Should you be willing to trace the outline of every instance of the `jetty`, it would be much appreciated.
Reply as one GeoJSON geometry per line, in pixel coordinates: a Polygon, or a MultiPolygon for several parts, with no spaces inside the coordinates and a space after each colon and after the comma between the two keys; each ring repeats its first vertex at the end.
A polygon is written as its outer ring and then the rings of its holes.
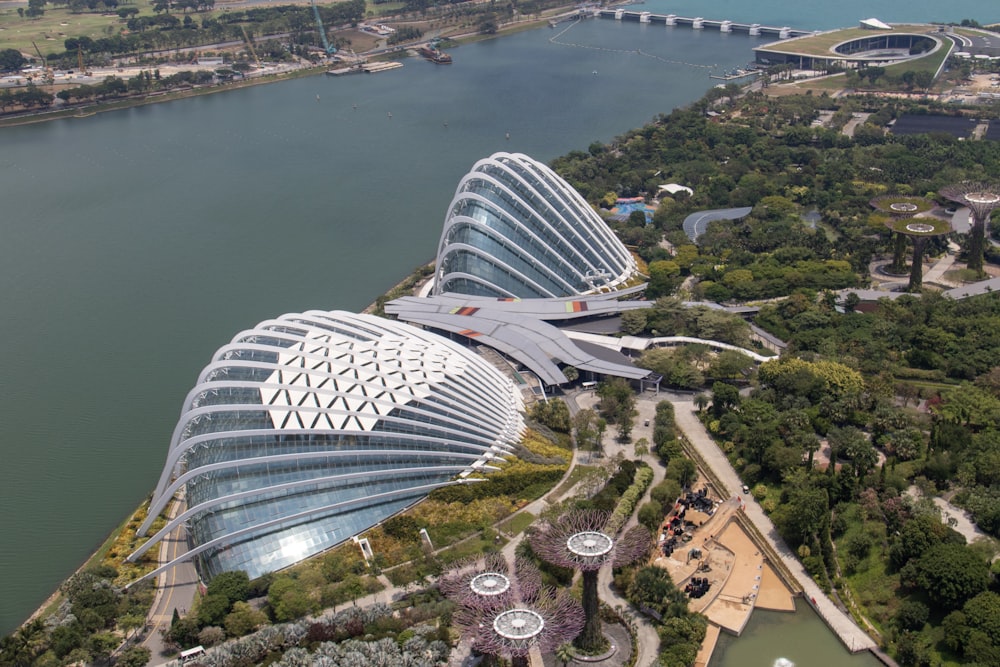
{"type": "Polygon", "coordinates": [[[668,27],[678,26],[691,28],[696,30],[711,29],[724,33],[739,32],[744,32],[752,36],[774,35],[781,39],[813,35],[816,31],[800,30],[785,26],[769,26],[756,23],[744,23],[727,20],[706,19],[701,17],[684,17],[673,14],[657,14],[647,11],[630,10],[622,8],[594,10],[591,15],[598,18],[608,18],[621,21],[633,21],[641,23],[661,23],[668,27]]]}

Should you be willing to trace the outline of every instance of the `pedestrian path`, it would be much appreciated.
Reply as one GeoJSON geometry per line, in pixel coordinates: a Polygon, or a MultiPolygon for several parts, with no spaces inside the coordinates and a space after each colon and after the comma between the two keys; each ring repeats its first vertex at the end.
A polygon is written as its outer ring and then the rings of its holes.
{"type": "Polygon", "coordinates": [[[804,597],[852,653],[877,648],[875,641],[855,623],[848,613],[837,606],[825,595],[778,533],[776,528],[755,499],[736,493],[741,487],[740,479],[726,457],[712,439],[702,423],[696,418],[694,401],[674,402],[677,425],[718,480],[726,487],[718,490],[720,494],[740,495],[745,505],[745,514],[778,556],[787,570],[794,578],[803,591],[804,597]]]}

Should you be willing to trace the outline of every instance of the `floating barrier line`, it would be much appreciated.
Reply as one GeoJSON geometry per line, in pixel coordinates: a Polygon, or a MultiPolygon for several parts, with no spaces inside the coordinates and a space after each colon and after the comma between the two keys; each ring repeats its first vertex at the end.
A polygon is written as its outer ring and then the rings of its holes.
{"type": "Polygon", "coordinates": [[[636,54],[645,57],[657,60],[666,64],[679,65],[695,68],[713,70],[718,65],[706,65],[668,59],[641,51],[640,49],[629,50],[625,49],[615,49],[569,42],[560,41],[559,38],[582,21],[578,19],[565,28],[548,40],[552,44],[599,51],[618,54],[636,54]]]}

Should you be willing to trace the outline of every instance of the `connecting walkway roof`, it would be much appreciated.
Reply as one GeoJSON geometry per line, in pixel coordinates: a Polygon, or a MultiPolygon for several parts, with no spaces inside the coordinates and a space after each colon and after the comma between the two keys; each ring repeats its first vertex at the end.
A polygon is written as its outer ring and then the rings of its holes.
{"type": "Polygon", "coordinates": [[[596,315],[610,315],[627,310],[650,307],[653,303],[643,301],[621,302],[604,295],[580,298],[538,299],[519,300],[444,294],[425,298],[405,297],[386,303],[385,312],[408,322],[453,333],[492,347],[521,363],[547,384],[561,384],[569,382],[558,365],[563,364],[600,374],[639,380],[651,374],[648,370],[635,367],[623,355],[613,357],[590,346],[579,346],[561,330],[545,320],[562,321],[596,315]]]}

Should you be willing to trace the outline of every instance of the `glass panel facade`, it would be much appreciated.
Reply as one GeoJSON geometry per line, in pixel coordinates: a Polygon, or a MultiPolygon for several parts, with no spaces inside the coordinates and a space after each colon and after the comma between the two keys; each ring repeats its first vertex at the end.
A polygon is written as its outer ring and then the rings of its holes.
{"type": "Polygon", "coordinates": [[[507,452],[523,429],[520,394],[506,377],[474,353],[446,339],[408,325],[366,315],[313,311],[279,317],[238,335],[201,374],[201,382],[189,393],[142,533],[180,487],[184,485],[188,510],[142,547],[148,548],[163,538],[174,525],[184,522],[205,576],[240,568],[253,577],[291,564],[349,538],[421,499],[433,488],[455,482],[459,474],[507,452]]]}
{"type": "Polygon", "coordinates": [[[525,298],[574,296],[616,287],[637,273],[636,263],[626,248],[579,194],[547,167],[522,154],[498,153],[479,162],[460,183],[449,209],[438,250],[436,293],[452,292],[489,296],[515,296],[525,298]]]}

